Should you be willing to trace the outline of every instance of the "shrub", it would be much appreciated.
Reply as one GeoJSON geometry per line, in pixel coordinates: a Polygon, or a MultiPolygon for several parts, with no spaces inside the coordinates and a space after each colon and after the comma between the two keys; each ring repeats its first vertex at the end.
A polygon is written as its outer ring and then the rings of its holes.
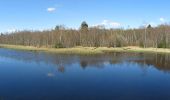
{"type": "Polygon", "coordinates": [[[121,42],[120,40],[116,40],[116,47],[122,47],[121,42]]]}
{"type": "Polygon", "coordinates": [[[144,48],[144,44],[145,43],[141,42],[139,44],[140,47],[144,48]]]}
{"type": "Polygon", "coordinates": [[[63,43],[57,43],[56,45],[55,43],[55,48],[64,48],[62,44],[63,43]]]}
{"type": "Polygon", "coordinates": [[[158,45],[158,48],[166,48],[167,46],[166,47],[166,42],[165,41],[161,41],[158,45]]]}

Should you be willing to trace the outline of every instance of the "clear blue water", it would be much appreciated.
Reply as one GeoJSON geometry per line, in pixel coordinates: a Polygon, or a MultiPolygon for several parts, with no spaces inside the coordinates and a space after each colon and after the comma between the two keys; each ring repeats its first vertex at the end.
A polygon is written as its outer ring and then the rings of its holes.
{"type": "Polygon", "coordinates": [[[170,100],[170,55],[153,54],[131,53],[114,53],[102,55],[89,56],[69,55],[62,55],[49,53],[37,52],[18,51],[0,48],[0,100],[170,100]]]}

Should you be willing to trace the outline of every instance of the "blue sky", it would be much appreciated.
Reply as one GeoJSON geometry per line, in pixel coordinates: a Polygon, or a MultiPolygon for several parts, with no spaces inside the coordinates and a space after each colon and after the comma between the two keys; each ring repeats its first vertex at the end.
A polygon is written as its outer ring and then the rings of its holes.
{"type": "Polygon", "coordinates": [[[16,30],[24,30],[22,29],[33,30],[50,29],[52,28],[56,25],[62,24],[70,28],[77,28],[80,26],[81,22],[85,20],[90,25],[88,26],[100,25],[104,25],[107,27],[113,27],[111,28],[122,27],[126,28],[129,27],[138,27],[142,25],[147,23],[151,23],[153,25],[157,25],[163,23],[168,23],[170,18],[170,12],[169,14],[170,4],[170,0],[1,0],[0,3],[0,32],[4,32],[16,30]]]}

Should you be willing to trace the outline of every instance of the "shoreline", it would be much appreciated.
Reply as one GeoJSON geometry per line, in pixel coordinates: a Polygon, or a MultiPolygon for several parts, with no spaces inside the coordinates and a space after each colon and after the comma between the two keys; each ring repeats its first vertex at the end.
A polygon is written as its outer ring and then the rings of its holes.
{"type": "Polygon", "coordinates": [[[65,48],[49,48],[39,47],[41,48],[30,46],[26,46],[16,45],[12,45],[0,44],[0,48],[13,49],[17,50],[34,51],[47,52],[62,54],[74,54],[87,55],[98,54],[102,54],[114,52],[126,52],[143,53],[163,53],[170,54],[170,49],[158,48],[142,48],[133,46],[123,47],[116,48],[110,47],[112,48],[104,47],[83,47],[79,46],[81,47],[65,48]]]}

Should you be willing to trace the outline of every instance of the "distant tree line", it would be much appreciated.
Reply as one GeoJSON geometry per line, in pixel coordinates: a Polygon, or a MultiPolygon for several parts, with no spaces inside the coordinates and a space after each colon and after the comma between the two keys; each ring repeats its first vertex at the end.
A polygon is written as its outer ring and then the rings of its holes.
{"type": "Polygon", "coordinates": [[[151,25],[147,25],[149,26],[145,28],[131,29],[104,29],[106,28],[100,26],[94,27],[89,27],[87,23],[83,22],[80,29],[79,30],[71,29],[67,29],[63,26],[56,26],[55,30],[45,31],[19,31],[8,34],[1,33],[0,38],[0,44],[22,45],[26,46],[45,47],[62,48],[66,48],[78,46],[93,47],[114,47],[133,46],[138,46],[148,48],[146,47],[163,48],[170,48],[170,26],[168,25],[160,25],[156,27],[152,27],[151,25]]]}

